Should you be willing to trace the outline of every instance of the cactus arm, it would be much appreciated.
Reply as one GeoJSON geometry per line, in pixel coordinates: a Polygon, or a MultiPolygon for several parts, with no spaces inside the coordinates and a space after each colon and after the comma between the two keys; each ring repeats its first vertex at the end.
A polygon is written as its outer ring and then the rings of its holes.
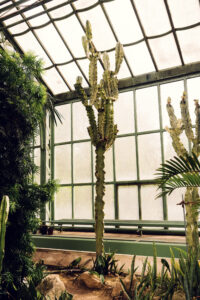
{"type": "Polygon", "coordinates": [[[193,148],[192,150],[198,157],[200,153],[200,104],[199,106],[198,100],[194,100],[195,102],[195,113],[196,117],[195,124],[195,139],[193,144],[193,148]]]}
{"type": "Polygon", "coordinates": [[[181,114],[184,128],[185,132],[186,135],[189,141],[194,142],[194,134],[192,128],[192,124],[190,115],[188,107],[188,104],[186,100],[186,94],[184,91],[182,98],[181,103],[180,101],[181,114]]]}
{"type": "Polygon", "coordinates": [[[9,209],[9,197],[7,196],[3,196],[1,203],[0,210],[0,275],[2,270],[2,265],[4,256],[5,248],[5,243],[6,225],[8,217],[9,209]]]}
{"type": "Polygon", "coordinates": [[[114,73],[116,74],[118,73],[123,60],[124,54],[123,50],[123,46],[119,43],[117,43],[115,51],[115,69],[114,73]]]}

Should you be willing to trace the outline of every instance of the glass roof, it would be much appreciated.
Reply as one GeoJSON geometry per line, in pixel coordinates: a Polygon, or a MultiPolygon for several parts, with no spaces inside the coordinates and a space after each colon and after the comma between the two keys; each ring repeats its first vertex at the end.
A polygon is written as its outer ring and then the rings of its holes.
{"type": "MultiPolygon", "coordinates": [[[[109,51],[112,66],[114,62],[114,50],[116,42],[120,41],[124,47],[125,58],[118,76],[119,79],[145,74],[154,71],[158,72],[162,70],[196,62],[200,62],[200,5],[198,0],[116,0],[16,0],[0,1],[0,26],[18,45],[23,52],[31,51],[44,61],[44,71],[43,80],[51,92],[55,95],[74,90],[74,84],[77,76],[83,76],[83,86],[88,88],[88,64],[82,46],[81,38],[84,34],[86,20],[90,20],[93,31],[93,40],[96,50],[100,52],[109,51]]],[[[101,61],[99,67],[99,75],[103,72],[101,61]]]]}

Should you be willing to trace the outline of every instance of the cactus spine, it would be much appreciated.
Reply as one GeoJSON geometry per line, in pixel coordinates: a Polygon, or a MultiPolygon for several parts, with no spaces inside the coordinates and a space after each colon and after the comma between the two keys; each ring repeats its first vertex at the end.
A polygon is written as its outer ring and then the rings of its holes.
{"type": "MultiPolygon", "coordinates": [[[[167,107],[167,111],[169,116],[171,128],[166,127],[166,130],[169,132],[172,139],[172,144],[177,155],[180,156],[185,157],[188,152],[183,145],[180,139],[180,135],[184,130],[186,135],[188,139],[192,145],[192,150],[198,157],[200,154],[200,107],[197,100],[195,100],[195,112],[196,116],[195,127],[195,135],[192,128],[192,124],[186,98],[186,93],[184,92],[180,103],[181,113],[181,120],[176,118],[173,107],[172,107],[170,98],[168,98],[167,107]]],[[[198,255],[199,240],[198,229],[198,213],[196,207],[194,203],[199,201],[198,188],[186,188],[185,198],[186,210],[186,239],[188,247],[189,254],[194,253],[192,254],[198,255]]]]}
{"type": "Polygon", "coordinates": [[[9,197],[7,196],[3,196],[1,203],[0,210],[0,273],[1,275],[3,261],[5,249],[5,241],[6,225],[8,217],[9,209],[9,197]]]}
{"type": "Polygon", "coordinates": [[[90,136],[92,144],[95,146],[96,160],[96,167],[95,171],[96,181],[95,217],[96,250],[96,257],[101,256],[104,252],[103,242],[104,226],[104,203],[103,199],[105,192],[105,178],[104,163],[105,159],[104,154],[112,145],[117,135],[117,125],[114,124],[114,118],[113,103],[118,99],[118,81],[116,76],[119,71],[124,55],[122,46],[119,42],[116,47],[115,56],[115,71],[111,71],[109,57],[107,53],[103,54],[104,73],[99,85],[97,79],[97,62],[100,57],[100,55],[94,48],[92,41],[92,28],[88,20],[86,23],[86,36],[82,38],[83,47],[89,60],[89,72],[90,94],[90,98],[89,100],[81,84],[82,80],[79,76],[75,85],[77,93],[86,109],[89,122],[88,132],[90,136]],[[97,111],[97,119],[96,121],[94,110],[95,108],[97,111]]]}

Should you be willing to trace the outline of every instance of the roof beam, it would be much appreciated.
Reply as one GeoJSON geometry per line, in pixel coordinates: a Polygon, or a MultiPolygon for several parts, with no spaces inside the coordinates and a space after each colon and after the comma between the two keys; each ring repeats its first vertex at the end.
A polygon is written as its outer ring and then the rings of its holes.
{"type": "MultiPolygon", "coordinates": [[[[187,64],[187,65],[175,67],[176,68],[167,69],[157,72],[153,72],[145,74],[127,78],[119,80],[119,84],[118,84],[120,92],[121,91],[127,89],[139,87],[144,87],[151,84],[160,83],[174,79],[177,79],[183,77],[187,75],[188,76],[198,74],[200,74],[200,62],[196,62],[198,63],[187,64]]],[[[55,96],[57,105],[58,104],[65,103],[71,100],[74,100],[78,98],[77,93],[74,91],[73,91],[65,93],[59,94],[55,96]]],[[[87,95],[89,95],[89,88],[85,89],[87,95]]]]}

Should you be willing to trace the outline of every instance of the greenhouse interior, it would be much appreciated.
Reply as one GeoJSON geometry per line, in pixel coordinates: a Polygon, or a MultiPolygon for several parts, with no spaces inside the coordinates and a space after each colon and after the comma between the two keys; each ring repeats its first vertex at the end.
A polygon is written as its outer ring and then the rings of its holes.
{"type": "Polygon", "coordinates": [[[31,300],[64,299],[85,300],[196,299],[200,297],[199,231],[200,183],[200,106],[199,102],[200,88],[200,1],[194,0],[0,0],[0,7],[0,202],[0,299],[31,300]]]}

